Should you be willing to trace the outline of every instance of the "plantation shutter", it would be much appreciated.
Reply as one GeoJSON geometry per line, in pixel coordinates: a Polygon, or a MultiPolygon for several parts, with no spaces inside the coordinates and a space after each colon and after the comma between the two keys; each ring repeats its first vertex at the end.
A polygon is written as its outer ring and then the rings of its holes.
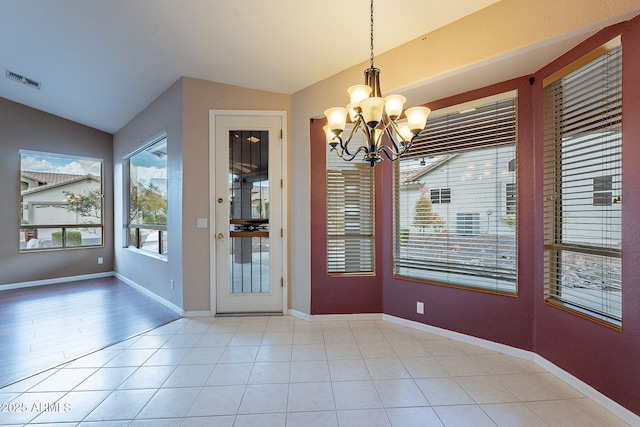
{"type": "Polygon", "coordinates": [[[494,101],[478,101],[475,106],[431,118],[415,142],[409,155],[399,161],[396,183],[396,228],[395,273],[400,276],[509,293],[516,293],[517,266],[516,217],[516,173],[515,168],[517,128],[516,123],[516,99],[511,93],[494,101]]]}
{"type": "Polygon", "coordinates": [[[621,253],[622,131],[621,127],[622,111],[621,93],[622,49],[619,45],[547,85],[545,89],[545,153],[544,157],[545,179],[545,254],[546,298],[561,303],[567,307],[603,320],[617,323],[621,322],[621,253]]]}
{"type": "Polygon", "coordinates": [[[374,269],[374,177],[373,168],[367,163],[356,161],[348,162],[338,157],[336,153],[328,150],[327,155],[327,267],[329,273],[372,273],[374,269]]]}

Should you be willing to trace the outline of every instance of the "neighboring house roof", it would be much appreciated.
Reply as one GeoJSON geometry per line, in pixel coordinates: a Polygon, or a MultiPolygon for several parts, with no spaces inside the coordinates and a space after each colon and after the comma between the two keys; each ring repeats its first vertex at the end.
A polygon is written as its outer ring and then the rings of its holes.
{"type": "Polygon", "coordinates": [[[65,174],[49,172],[23,171],[21,176],[38,182],[42,185],[54,184],[62,182],[71,180],[79,177],[83,177],[85,175],[69,174],[65,174]]]}
{"type": "Polygon", "coordinates": [[[100,182],[99,178],[90,174],[84,175],[62,174],[39,172],[34,172],[26,171],[21,174],[26,178],[31,179],[43,183],[40,186],[30,189],[22,191],[21,194],[24,195],[50,190],[50,189],[89,179],[100,182]]]}
{"type": "Polygon", "coordinates": [[[432,162],[423,168],[420,169],[403,172],[400,173],[400,185],[402,186],[417,185],[424,184],[419,180],[431,172],[452,159],[459,155],[456,153],[442,156],[436,160],[432,162]]]}

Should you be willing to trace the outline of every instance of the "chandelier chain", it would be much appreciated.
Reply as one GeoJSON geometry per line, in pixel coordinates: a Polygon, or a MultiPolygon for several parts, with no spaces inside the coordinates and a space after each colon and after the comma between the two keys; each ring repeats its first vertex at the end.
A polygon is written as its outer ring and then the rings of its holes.
{"type": "Polygon", "coordinates": [[[374,5],[373,0],[371,0],[370,11],[370,63],[370,67],[373,68],[374,66],[374,5]]]}

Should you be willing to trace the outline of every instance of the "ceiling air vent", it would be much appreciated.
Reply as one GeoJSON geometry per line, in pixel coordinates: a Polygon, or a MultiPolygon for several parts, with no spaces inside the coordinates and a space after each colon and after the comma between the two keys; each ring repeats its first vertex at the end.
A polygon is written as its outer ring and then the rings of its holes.
{"type": "Polygon", "coordinates": [[[41,83],[23,76],[19,74],[6,70],[6,77],[11,80],[21,83],[25,85],[36,89],[40,89],[41,87],[41,83]]]}

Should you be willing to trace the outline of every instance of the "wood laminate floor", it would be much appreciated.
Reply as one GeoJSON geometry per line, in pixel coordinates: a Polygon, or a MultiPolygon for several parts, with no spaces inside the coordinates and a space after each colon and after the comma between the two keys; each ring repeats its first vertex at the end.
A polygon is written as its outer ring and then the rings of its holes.
{"type": "Polygon", "coordinates": [[[178,319],[178,315],[114,277],[103,278],[12,290],[0,291],[0,388],[45,370],[101,349],[136,335],[178,319]]]}

